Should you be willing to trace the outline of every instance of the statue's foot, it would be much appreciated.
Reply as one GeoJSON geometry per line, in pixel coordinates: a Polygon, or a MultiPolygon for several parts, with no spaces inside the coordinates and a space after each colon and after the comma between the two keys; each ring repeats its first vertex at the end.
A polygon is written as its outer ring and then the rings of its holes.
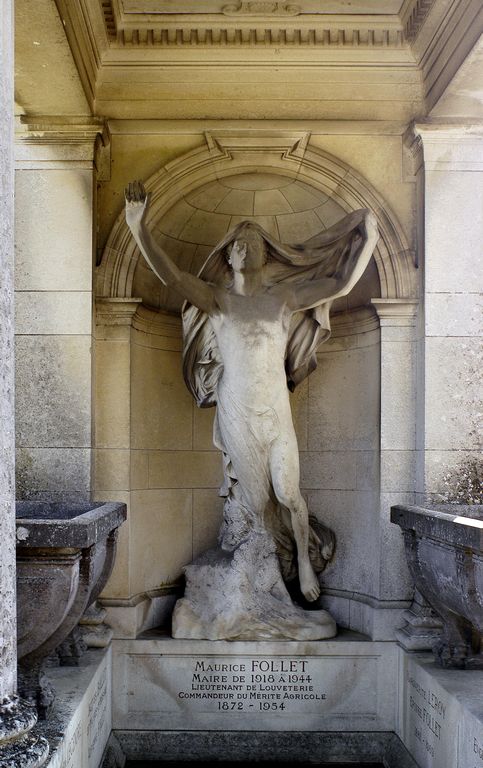
{"type": "Polygon", "coordinates": [[[320,594],[320,585],[311,565],[309,561],[305,563],[299,563],[299,578],[301,591],[306,599],[310,602],[316,601],[320,594]]]}

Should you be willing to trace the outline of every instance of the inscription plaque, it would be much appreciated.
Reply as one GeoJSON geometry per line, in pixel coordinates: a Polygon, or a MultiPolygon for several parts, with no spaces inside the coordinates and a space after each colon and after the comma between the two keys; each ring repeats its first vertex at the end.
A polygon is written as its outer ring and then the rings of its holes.
{"type": "Polygon", "coordinates": [[[394,728],[395,708],[392,693],[397,672],[396,649],[383,643],[336,642],[329,644],[306,643],[304,656],[293,652],[302,650],[299,643],[269,644],[278,651],[277,655],[250,654],[250,647],[265,644],[216,642],[216,647],[224,651],[217,656],[200,653],[203,645],[213,651],[213,644],[202,641],[138,641],[118,641],[114,661],[115,710],[114,728],[158,729],[161,718],[165,728],[223,730],[281,730],[306,730],[320,729],[337,730],[390,730],[394,728]],[[185,653],[175,652],[182,647],[185,653]],[[230,645],[236,646],[229,654],[230,645]]]}
{"type": "Polygon", "coordinates": [[[321,702],[327,700],[327,693],[321,689],[321,683],[314,667],[314,662],[307,659],[284,658],[280,659],[263,659],[245,658],[238,662],[230,662],[225,659],[205,659],[199,658],[192,661],[190,685],[178,692],[178,697],[181,701],[202,702],[204,710],[245,712],[290,711],[311,711],[310,702],[321,702]]]}

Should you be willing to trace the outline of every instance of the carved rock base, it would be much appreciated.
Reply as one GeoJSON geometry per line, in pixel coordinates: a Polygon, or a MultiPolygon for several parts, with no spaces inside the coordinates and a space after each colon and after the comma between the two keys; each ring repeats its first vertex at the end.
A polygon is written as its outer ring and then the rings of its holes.
{"type": "Polygon", "coordinates": [[[274,540],[269,534],[255,532],[233,552],[228,553],[218,549],[206,552],[194,562],[185,568],[187,584],[184,598],[177,602],[173,616],[172,634],[174,638],[195,639],[255,640],[269,639],[317,640],[333,638],[337,632],[336,623],[326,610],[303,610],[292,603],[282,578],[274,540]]]}

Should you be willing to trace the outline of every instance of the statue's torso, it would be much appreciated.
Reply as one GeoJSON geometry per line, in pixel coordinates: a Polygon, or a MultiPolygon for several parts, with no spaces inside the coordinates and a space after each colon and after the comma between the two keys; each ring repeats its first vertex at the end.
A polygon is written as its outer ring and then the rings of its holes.
{"type": "Polygon", "coordinates": [[[219,301],[220,310],[210,318],[216,337],[224,367],[224,371],[220,386],[226,386],[244,401],[254,406],[274,405],[281,399],[288,402],[288,395],[284,365],[291,314],[281,294],[269,291],[251,296],[240,295],[223,292],[219,301]]]}

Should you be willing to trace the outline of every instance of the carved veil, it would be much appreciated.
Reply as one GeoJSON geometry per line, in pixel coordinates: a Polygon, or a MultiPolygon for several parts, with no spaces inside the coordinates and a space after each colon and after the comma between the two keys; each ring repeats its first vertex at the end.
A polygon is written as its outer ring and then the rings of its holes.
{"type": "MultiPolygon", "coordinates": [[[[295,284],[313,279],[338,276],[342,269],[349,278],[357,264],[358,258],[364,244],[364,210],[358,210],[348,215],[332,227],[300,244],[292,245],[283,245],[268,234],[264,229],[254,222],[241,222],[212,251],[198,274],[200,278],[210,283],[230,287],[232,272],[227,260],[229,246],[239,237],[242,230],[248,225],[259,233],[265,242],[267,257],[264,276],[265,285],[271,286],[283,281],[295,284]]],[[[223,368],[214,332],[207,314],[185,301],[182,312],[184,343],[183,372],[185,381],[199,407],[210,407],[216,405],[216,390],[223,368]]],[[[337,293],[312,309],[297,312],[294,316],[289,335],[285,365],[288,386],[291,391],[314,370],[317,364],[316,348],[330,337],[330,325],[329,312],[332,301],[342,293],[337,293]]]]}

